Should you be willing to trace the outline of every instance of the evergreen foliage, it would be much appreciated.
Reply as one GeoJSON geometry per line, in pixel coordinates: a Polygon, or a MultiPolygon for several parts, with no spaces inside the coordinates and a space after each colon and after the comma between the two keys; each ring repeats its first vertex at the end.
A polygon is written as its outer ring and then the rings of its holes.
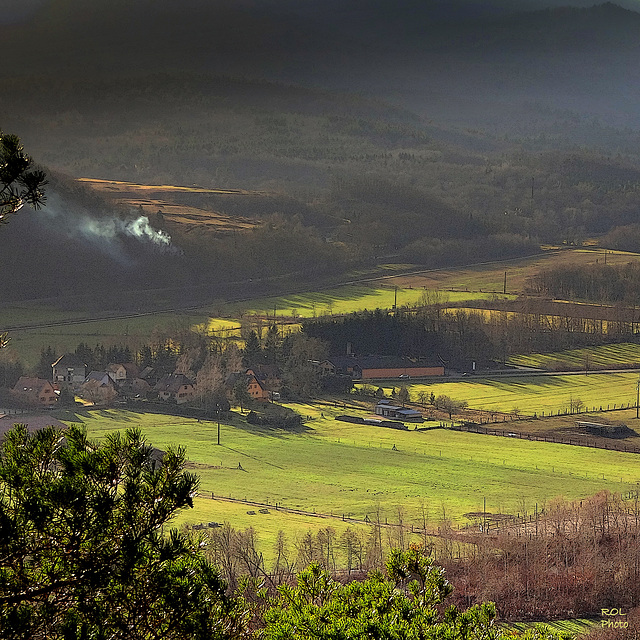
{"type": "Polygon", "coordinates": [[[17,211],[26,203],[38,209],[44,202],[44,196],[43,187],[46,183],[46,176],[43,171],[35,169],[32,158],[26,154],[19,138],[11,134],[4,134],[0,130],[0,223],[5,222],[8,215],[17,211]]]}
{"type": "Polygon", "coordinates": [[[236,624],[235,606],[224,594],[224,585],[214,568],[199,554],[197,541],[173,530],[166,533],[162,528],[179,509],[190,506],[199,481],[196,476],[183,471],[184,450],[169,451],[160,458],[136,430],[108,436],[104,444],[93,444],[79,426],[60,431],[50,427],[30,435],[25,426],[17,425],[5,438],[0,459],[0,635],[4,638],[125,639],[160,638],[231,638],[236,624]]]}

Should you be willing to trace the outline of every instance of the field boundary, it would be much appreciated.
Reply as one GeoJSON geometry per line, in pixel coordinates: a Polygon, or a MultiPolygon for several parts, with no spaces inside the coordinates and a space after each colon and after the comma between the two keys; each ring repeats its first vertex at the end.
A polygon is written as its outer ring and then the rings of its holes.
{"type": "Polygon", "coordinates": [[[640,454],[640,448],[629,445],[626,443],[618,443],[614,442],[608,443],[601,442],[589,439],[582,439],[567,437],[562,437],[546,434],[536,434],[525,432],[514,432],[503,429],[492,429],[476,424],[452,424],[451,426],[443,427],[451,430],[465,432],[504,437],[523,439],[533,441],[540,441],[566,445],[579,446],[630,453],[636,454],[640,454]]]}
{"type": "MultiPolygon", "coordinates": [[[[395,523],[389,523],[386,518],[384,523],[380,522],[376,522],[365,516],[365,519],[351,517],[351,514],[341,514],[325,513],[313,511],[313,512],[283,506],[278,503],[262,503],[249,500],[218,495],[213,492],[207,495],[210,492],[200,492],[197,497],[218,501],[222,501],[251,506],[261,509],[272,509],[276,511],[309,517],[313,517],[323,519],[330,519],[357,524],[361,524],[372,525],[376,524],[387,527],[395,527],[402,526],[395,523]]],[[[415,532],[421,532],[416,529],[415,532]]],[[[405,524],[404,528],[408,528],[405,524]]]]}

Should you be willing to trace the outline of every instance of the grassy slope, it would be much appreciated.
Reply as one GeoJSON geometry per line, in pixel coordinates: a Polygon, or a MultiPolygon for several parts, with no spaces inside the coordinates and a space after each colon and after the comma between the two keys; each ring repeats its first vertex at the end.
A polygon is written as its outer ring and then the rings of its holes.
{"type": "MultiPolygon", "coordinates": [[[[117,410],[89,412],[70,420],[85,422],[92,436],[99,438],[111,431],[138,425],[155,446],[185,445],[188,458],[201,478],[202,493],[227,496],[322,513],[351,514],[355,518],[374,518],[377,510],[390,521],[397,521],[397,506],[403,506],[406,523],[420,523],[422,505],[426,506],[432,523],[442,518],[443,510],[458,523],[466,522],[463,513],[480,510],[485,497],[488,512],[515,513],[521,511],[523,500],[529,510],[560,494],[570,499],[591,495],[602,489],[624,490],[640,481],[637,459],[630,454],[508,439],[501,439],[441,430],[405,432],[339,422],[332,418],[342,409],[303,405],[296,408],[309,418],[305,432],[296,434],[255,428],[238,419],[222,426],[221,447],[216,446],[217,424],[160,415],[117,410]]],[[[311,526],[337,525],[339,521],[287,516],[272,510],[268,516],[246,514],[253,507],[241,507],[200,497],[195,510],[181,515],[181,523],[228,519],[238,527],[255,526],[268,545],[279,528],[298,533],[311,526]]]]}
{"type": "MultiPolygon", "coordinates": [[[[594,626],[600,626],[600,621],[592,619],[580,618],[579,619],[561,620],[544,623],[544,626],[550,628],[554,631],[560,633],[568,633],[574,636],[587,634],[592,630],[594,626]]],[[[509,623],[506,627],[522,633],[533,627],[535,628],[539,623],[509,623]]]]}
{"type": "Polygon", "coordinates": [[[637,366],[640,361],[640,345],[629,343],[618,344],[567,350],[553,353],[538,353],[515,356],[509,359],[509,363],[521,366],[558,370],[595,368],[637,366]]]}
{"type": "MultiPolygon", "coordinates": [[[[465,267],[434,270],[423,275],[409,276],[400,276],[394,281],[400,286],[408,286],[447,289],[453,288],[488,292],[502,292],[504,288],[504,275],[507,274],[507,293],[524,293],[532,277],[545,270],[568,265],[577,266],[595,264],[603,260],[603,250],[585,248],[579,249],[566,249],[550,248],[543,253],[529,258],[520,258],[465,267]]],[[[607,251],[607,264],[625,264],[638,258],[638,254],[619,251],[607,251]]]]}
{"type": "Polygon", "coordinates": [[[415,399],[422,390],[430,393],[447,395],[457,400],[466,400],[471,408],[500,412],[507,412],[517,409],[525,415],[547,415],[561,411],[568,410],[571,400],[581,399],[586,410],[619,407],[624,404],[635,405],[636,397],[636,386],[638,378],[637,373],[589,373],[591,374],[534,376],[504,379],[500,378],[481,378],[462,381],[431,384],[415,384],[409,385],[410,396],[415,399]]]}
{"type": "MultiPolygon", "coordinates": [[[[210,329],[216,330],[238,326],[237,321],[244,317],[272,315],[275,307],[278,317],[290,317],[294,313],[300,317],[311,317],[328,313],[341,314],[366,309],[391,308],[396,298],[399,306],[415,304],[425,288],[445,290],[446,299],[451,302],[491,298],[495,292],[502,292],[505,269],[508,274],[507,291],[511,294],[521,293],[530,277],[542,269],[562,264],[590,264],[599,259],[600,253],[592,250],[571,249],[551,252],[531,258],[479,265],[460,269],[433,270],[414,275],[390,277],[365,283],[347,285],[321,291],[312,291],[233,303],[221,301],[187,312],[162,313],[123,320],[104,320],[84,324],[12,331],[13,347],[28,366],[36,363],[42,347],[50,345],[61,352],[74,349],[80,341],[93,345],[102,341],[106,345],[127,343],[133,348],[145,342],[154,328],[166,329],[176,325],[197,326],[207,323],[210,329]]],[[[50,321],[76,320],[84,315],[77,312],[65,312],[32,303],[22,303],[0,309],[0,329],[8,326],[38,324],[50,321]]],[[[627,262],[632,254],[620,252],[608,252],[608,263],[627,262]]],[[[362,277],[368,274],[353,274],[362,277]]]]}
{"type": "MultiPolygon", "coordinates": [[[[74,325],[12,331],[12,347],[28,366],[36,364],[41,348],[51,345],[61,353],[75,348],[80,341],[93,345],[101,342],[107,345],[128,343],[133,349],[147,341],[154,327],[165,330],[175,326],[208,326],[210,330],[237,329],[240,318],[273,315],[274,307],[278,317],[311,317],[328,313],[342,314],[365,309],[391,308],[397,296],[397,306],[416,304],[425,288],[445,290],[444,295],[449,302],[457,302],[490,298],[502,289],[505,269],[508,274],[508,293],[522,293],[528,279],[541,269],[567,263],[594,263],[600,254],[595,250],[572,250],[548,252],[542,256],[451,270],[434,270],[408,276],[391,277],[360,284],[353,284],[320,291],[312,291],[233,303],[221,301],[187,312],[160,313],[123,320],[113,319],[74,325]]],[[[77,312],[65,312],[31,303],[22,303],[0,309],[0,328],[8,326],[38,324],[50,321],[76,320],[84,315],[77,312]]],[[[609,263],[628,261],[631,255],[621,252],[608,252],[609,263]]]]}
{"type": "MultiPolygon", "coordinates": [[[[318,315],[346,314],[358,311],[381,309],[391,309],[395,302],[399,307],[418,305],[423,289],[410,287],[404,288],[376,283],[369,285],[349,285],[319,292],[308,292],[286,296],[274,297],[251,301],[248,306],[243,306],[245,313],[262,315],[267,314],[273,316],[274,306],[278,316],[291,316],[294,309],[297,316],[308,318],[318,315]]],[[[448,301],[456,302],[489,298],[492,294],[476,292],[447,292],[443,294],[448,301]]]]}
{"type": "MultiPolygon", "coordinates": [[[[218,304],[183,312],[161,313],[123,319],[110,319],[43,328],[23,329],[11,331],[12,347],[28,367],[36,364],[42,348],[50,345],[59,353],[73,350],[81,341],[92,346],[101,342],[106,346],[127,344],[134,349],[149,342],[153,330],[166,331],[176,327],[204,328],[222,337],[238,337],[241,317],[251,322],[256,317],[273,317],[274,306],[279,318],[290,318],[295,311],[296,317],[309,317],[331,313],[343,314],[358,310],[382,308],[391,308],[397,295],[397,305],[416,305],[423,290],[410,288],[396,290],[388,286],[378,286],[349,285],[324,291],[258,299],[242,303],[218,304]],[[227,317],[218,317],[223,312],[227,317]]],[[[87,315],[77,314],[50,313],[47,308],[23,308],[14,310],[0,310],[0,329],[4,326],[37,324],[58,321],[83,319],[87,315]]],[[[472,292],[448,292],[448,300],[455,301],[485,298],[491,295],[472,292]]]]}

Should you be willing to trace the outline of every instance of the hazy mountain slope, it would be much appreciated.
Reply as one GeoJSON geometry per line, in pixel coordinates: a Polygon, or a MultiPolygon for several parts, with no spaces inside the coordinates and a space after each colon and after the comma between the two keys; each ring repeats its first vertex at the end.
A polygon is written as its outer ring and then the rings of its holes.
{"type": "Polygon", "coordinates": [[[363,92],[398,102],[423,115],[462,125],[484,126],[509,134],[521,128],[532,101],[544,108],[569,110],[589,118],[598,117],[617,126],[640,126],[640,14],[610,3],[586,8],[559,8],[522,12],[540,3],[493,2],[485,3],[402,0],[393,4],[385,0],[308,2],[257,0],[176,3],[150,0],[81,3],[76,0],[54,0],[30,21],[0,28],[1,75],[68,76],[183,71],[246,76],[363,92]]]}
{"type": "MultiPolygon", "coordinates": [[[[539,241],[572,243],[635,222],[640,206],[638,163],[640,132],[620,125],[640,126],[639,15],[611,4],[590,8],[553,9],[508,15],[509,3],[478,5],[472,14],[469,4],[403,0],[394,6],[382,0],[320,3],[268,0],[228,0],[211,3],[138,0],[79,4],[76,0],[52,0],[33,20],[1,27],[0,127],[19,134],[37,160],[69,174],[155,184],[177,184],[262,190],[277,194],[272,199],[213,203],[217,211],[260,219],[259,228],[238,238],[205,233],[172,238],[178,252],[158,252],[146,237],[132,237],[129,217],[109,213],[107,229],[114,229],[116,253],[104,252],[94,239],[74,237],[64,215],[50,219],[22,216],[10,228],[8,248],[0,256],[0,269],[7,274],[2,295],[45,295],[47,291],[104,293],[103,289],[155,288],[186,292],[190,286],[213,295],[211,282],[245,282],[271,276],[299,278],[370,264],[381,258],[433,266],[507,256],[532,250],[539,241]],[[37,276],[57,263],[57,279],[37,276]]],[[[96,214],[91,208],[78,217],[84,228],[96,214]]],[[[160,218],[149,220],[152,229],[166,231],[160,218]]]]}

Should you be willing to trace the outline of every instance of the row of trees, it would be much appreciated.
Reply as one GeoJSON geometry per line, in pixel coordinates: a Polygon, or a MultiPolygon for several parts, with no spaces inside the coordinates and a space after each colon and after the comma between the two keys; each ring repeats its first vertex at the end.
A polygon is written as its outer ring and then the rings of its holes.
{"type": "Polygon", "coordinates": [[[640,296],[640,262],[630,262],[623,265],[609,265],[602,263],[579,266],[564,265],[543,271],[532,279],[531,288],[535,293],[549,297],[573,300],[581,300],[602,303],[624,303],[635,307],[640,296]]]}
{"type": "Polygon", "coordinates": [[[443,362],[449,367],[470,371],[474,361],[479,367],[506,361],[510,355],[538,352],[547,352],[624,340],[635,340],[635,323],[623,319],[607,321],[564,315],[552,315],[533,308],[510,306],[503,311],[446,308],[446,304],[436,303],[424,307],[400,309],[394,312],[383,310],[355,313],[343,318],[325,318],[304,320],[302,328],[303,334],[320,339],[327,343],[332,356],[344,353],[344,346],[350,342],[355,353],[364,354],[397,355],[443,362]]]}
{"type": "Polygon", "coordinates": [[[502,526],[497,535],[477,534],[466,540],[471,543],[466,559],[454,561],[441,560],[451,578],[458,586],[454,597],[458,604],[490,599],[496,602],[499,614],[506,619],[536,619],[552,617],[597,616],[602,608],[617,607],[627,611],[639,605],[640,593],[640,499],[636,491],[625,495],[602,492],[591,498],[573,501],[559,498],[542,505],[522,504],[523,524],[502,526]]]}

